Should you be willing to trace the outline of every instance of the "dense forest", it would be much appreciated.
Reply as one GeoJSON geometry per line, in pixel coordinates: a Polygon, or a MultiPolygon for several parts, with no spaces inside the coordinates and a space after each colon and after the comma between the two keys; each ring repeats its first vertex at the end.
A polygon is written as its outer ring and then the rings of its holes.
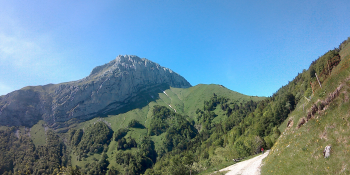
{"type": "Polygon", "coordinates": [[[46,144],[42,146],[35,147],[32,141],[28,136],[24,135],[18,135],[16,127],[12,127],[7,129],[0,132],[0,174],[51,174],[62,166],[66,166],[69,164],[67,154],[66,147],[59,137],[52,131],[50,129],[47,133],[47,137],[46,144]]]}

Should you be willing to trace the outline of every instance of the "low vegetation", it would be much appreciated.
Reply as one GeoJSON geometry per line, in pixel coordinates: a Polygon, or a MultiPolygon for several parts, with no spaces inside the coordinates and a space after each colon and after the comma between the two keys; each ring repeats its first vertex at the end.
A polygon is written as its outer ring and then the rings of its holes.
{"type": "Polygon", "coordinates": [[[315,85],[310,98],[306,99],[301,99],[296,108],[289,116],[289,118],[279,127],[283,133],[271,150],[269,155],[264,161],[264,165],[262,168],[262,174],[292,174],[350,174],[349,164],[350,150],[349,142],[350,134],[349,126],[350,126],[349,110],[350,78],[350,70],[349,39],[343,42],[338,49],[330,51],[314,62],[310,67],[315,67],[316,72],[319,77],[322,89],[315,78],[310,81],[315,85]],[[323,152],[326,146],[331,146],[331,152],[330,157],[324,158],[323,152]],[[327,62],[338,62],[335,64],[329,64],[329,70],[327,62]]]}

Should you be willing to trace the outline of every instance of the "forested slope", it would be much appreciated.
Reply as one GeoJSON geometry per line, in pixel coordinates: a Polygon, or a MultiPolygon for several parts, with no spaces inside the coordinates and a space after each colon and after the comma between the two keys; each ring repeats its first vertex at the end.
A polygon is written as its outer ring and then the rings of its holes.
{"type": "MultiPolygon", "coordinates": [[[[179,88],[162,89],[161,86],[140,95],[149,104],[141,108],[130,107],[129,111],[116,115],[93,119],[85,122],[68,124],[68,128],[52,130],[44,121],[40,121],[30,128],[23,126],[11,127],[1,126],[0,131],[2,135],[1,141],[7,144],[2,144],[2,150],[8,150],[2,152],[1,158],[0,173],[17,173],[50,174],[61,171],[86,174],[123,173],[139,174],[145,172],[147,168],[150,168],[164,156],[175,150],[185,150],[191,147],[194,138],[198,136],[202,126],[198,122],[204,123],[204,117],[199,118],[196,112],[199,107],[203,107],[204,102],[207,106],[218,105],[218,100],[213,104],[212,97],[220,95],[232,99],[224,101],[239,106],[249,101],[255,103],[265,97],[251,97],[229,90],[221,85],[198,85],[187,89],[179,88]],[[51,157],[49,163],[44,163],[45,157],[51,157]],[[57,149],[61,150],[54,155],[50,152],[57,149]]],[[[205,127],[210,128],[226,116],[226,105],[225,110],[218,108],[219,115],[211,116],[210,120],[206,121],[205,127]]],[[[217,107],[210,106],[210,111],[217,107]]]]}
{"type": "MultiPolygon", "coordinates": [[[[280,127],[282,134],[273,148],[271,149],[270,154],[265,160],[262,169],[262,174],[350,174],[349,168],[350,166],[350,148],[349,144],[350,136],[350,106],[349,102],[350,88],[350,38],[334,50],[330,51],[312,63],[306,75],[312,77],[310,81],[313,86],[313,93],[310,91],[308,98],[301,98],[296,108],[289,116],[280,127]],[[323,152],[326,146],[331,146],[331,154],[329,158],[324,158],[323,152]],[[321,86],[317,83],[317,77],[313,77],[314,73],[318,74],[321,86]]],[[[300,79],[305,78],[302,75],[300,79]]]]}
{"type": "MultiPolygon", "coordinates": [[[[337,112],[327,113],[323,114],[332,116],[324,123],[328,126],[319,131],[316,135],[320,138],[313,141],[314,136],[311,137],[308,132],[315,126],[307,123],[309,128],[304,132],[305,140],[305,144],[301,147],[302,144],[296,140],[297,135],[292,135],[281,144],[279,142],[273,150],[270,156],[272,160],[267,160],[264,172],[268,174],[275,172],[275,174],[290,174],[292,170],[299,170],[295,172],[303,174],[306,172],[314,173],[311,169],[305,171],[300,167],[312,167],[317,170],[318,165],[314,165],[312,158],[300,157],[293,166],[290,155],[296,155],[296,152],[284,151],[285,155],[281,156],[281,151],[274,151],[292,148],[291,143],[298,145],[301,150],[307,152],[311,143],[320,141],[321,137],[328,142],[318,148],[318,157],[321,157],[322,151],[327,143],[332,139],[323,136],[330,128],[334,128],[339,124],[334,124],[331,120],[337,118],[342,122],[343,127],[339,127],[339,131],[333,132],[341,138],[334,137],[333,142],[342,143],[334,149],[347,148],[347,134],[341,135],[340,132],[348,133],[349,129],[345,128],[348,114],[348,98],[349,89],[344,87],[349,86],[349,39],[342,43],[339,47],[329,51],[310,64],[309,70],[304,70],[285,86],[281,88],[269,98],[266,99],[257,104],[248,102],[244,104],[236,104],[226,103],[225,97],[219,97],[214,95],[211,100],[205,102],[203,107],[198,109],[196,113],[198,115],[196,123],[199,129],[199,133],[193,140],[193,144],[185,150],[169,153],[156,163],[153,169],[145,171],[146,173],[153,174],[186,174],[190,172],[195,173],[203,173],[216,169],[211,167],[216,167],[225,162],[230,162],[233,158],[237,159],[258,153],[261,147],[269,149],[273,146],[286,126],[294,122],[294,128],[300,122],[298,117],[293,116],[298,111],[302,110],[306,121],[310,120],[310,124],[314,121],[321,125],[316,115],[322,115],[322,111],[333,106],[339,97],[340,96],[343,102],[338,102],[339,106],[333,109],[337,112]],[[222,117],[222,114],[227,115],[222,120],[216,123],[213,119],[222,117]],[[293,120],[286,120],[290,115],[293,120]],[[288,160],[292,164],[285,164],[288,160]],[[220,110],[227,111],[222,113],[220,110]],[[289,140],[294,137],[294,140],[289,140]],[[320,82],[322,89],[318,82],[320,82]]],[[[324,165],[322,170],[318,169],[317,173],[341,172],[345,172],[349,156],[342,156],[333,160],[339,164],[333,167],[339,171],[325,171],[325,168],[330,169],[324,165]]],[[[291,134],[296,131],[290,130],[291,134]]],[[[339,154],[344,153],[344,149],[339,154]]]]}

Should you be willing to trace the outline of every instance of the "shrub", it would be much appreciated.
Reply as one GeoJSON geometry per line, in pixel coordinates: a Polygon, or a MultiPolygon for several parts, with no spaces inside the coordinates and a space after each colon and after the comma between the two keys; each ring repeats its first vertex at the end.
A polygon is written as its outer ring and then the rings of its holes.
{"type": "Polygon", "coordinates": [[[145,128],[140,122],[135,119],[133,119],[129,122],[128,127],[133,128],[145,128]]]}

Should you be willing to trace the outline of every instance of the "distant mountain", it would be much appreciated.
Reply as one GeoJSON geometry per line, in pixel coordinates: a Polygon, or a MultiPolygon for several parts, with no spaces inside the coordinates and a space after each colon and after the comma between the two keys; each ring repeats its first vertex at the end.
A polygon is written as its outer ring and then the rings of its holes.
{"type": "Polygon", "coordinates": [[[167,68],[163,67],[158,64],[146,59],[128,55],[120,56],[105,65],[99,66],[93,69],[89,76],[77,81],[58,84],[52,84],[41,86],[29,86],[0,97],[0,125],[15,126],[31,126],[35,124],[40,120],[44,120],[49,126],[57,128],[61,127],[67,121],[72,120],[86,120],[98,116],[109,114],[143,98],[140,94],[152,89],[161,87],[165,88],[169,87],[186,88],[191,87],[190,83],[180,75],[167,68]]]}

